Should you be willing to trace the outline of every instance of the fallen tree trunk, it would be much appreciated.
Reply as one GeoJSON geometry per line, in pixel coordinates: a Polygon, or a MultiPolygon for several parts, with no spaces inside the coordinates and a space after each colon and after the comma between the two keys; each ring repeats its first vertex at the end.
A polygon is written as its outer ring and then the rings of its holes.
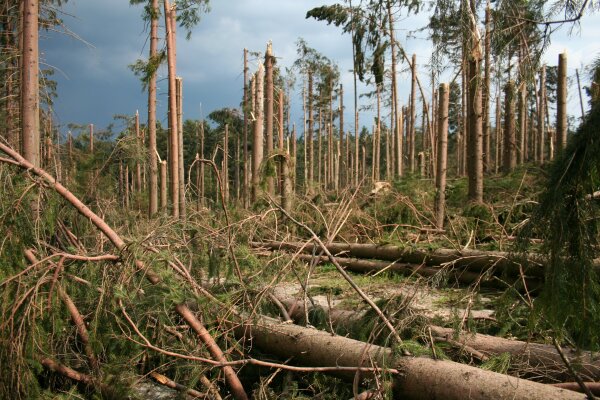
{"type": "MultiPolygon", "coordinates": [[[[561,380],[572,379],[555,347],[550,345],[508,339],[482,334],[475,334],[464,332],[456,336],[454,329],[431,326],[433,336],[452,338],[458,342],[476,349],[486,354],[495,354],[510,353],[513,358],[512,362],[523,362],[533,368],[543,370],[545,375],[551,378],[561,380]]],[[[585,380],[591,381],[600,380],[600,355],[589,352],[578,352],[572,349],[562,349],[563,352],[577,369],[578,374],[585,380]]]]}
{"type": "MultiPolygon", "coordinates": [[[[494,278],[477,273],[461,269],[440,267],[438,266],[429,266],[418,264],[385,261],[342,257],[335,257],[339,264],[349,270],[361,273],[374,273],[382,271],[388,271],[411,275],[415,274],[426,277],[430,277],[446,271],[449,273],[448,279],[449,283],[455,282],[467,285],[477,283],[482,286],[506,289],[507,284],[494,278]]],[[[540,280],[532,278],[525,278],[528,290],[532,290],[540,287],[542,283],[540,280]]],[[[299,254],[296,258],[309,262],[313,259],[313,255],[299,254]]],[[[320,256],[318,263],[325,263],[329,262],[329,258],[325,256],[320,256]]],[[[506,282],[510,284],[514,282],[506,282]]]]}
{"type": "MultiPolygon", "coordinates": [[[[411,399],[434,399],[461,400],[467,398],[472,400],[503,399],[523,400],[542,399],[586,399],[583,394],[504,375],[449,361],[439,361],[426,358],[403,357],[395,358],[390,349],[312,329],[288,324],[283,324],[272,318],[261,318],[255,321],[250,321],[233,328],[236,336],[247,340],[252,345],[284,358],[293,357],[294,362],[309,366],[323,365],[346,366],[363,366],[394,367],[400,372],[392,376],[394,398],[411,399]]],[[[355,377],[353,373],[344,377],[351,379],[355,377]]]]}
{"type": "MultiPolygon", "coordinates": [[[[507,273],[512,276],[520,276],[521,264],[511,259],[511,254],[507,252],[493,251],[440,249],[433,250],[429,252],[417,249],[405,248],[393,245],[331,243],[326,246],[330,252],[337,256],[385,260],[422,265],[448,265],[473,271],[483,272],[493,267],[500,272],[507,273]]],[[[278,250],[308,253],[312,252],[312,247],[299,242],[272,242],[261,243],[252,242],[252,247],[265,247],[271,250],[278,250]]],[[[527,275],[544,278],[544,270],[539,261],[542,257],[530,254],[527,260],[527,275]]]]}
{"type": "MultiPolygon", "coordinates": [[[[439,340],[450,341],[456,344],[470,348],[486,356],[498,355],[508,352],[511,356],[511,364],[521,364],[530,370],[534,369],[546,378],[561,381],[572,379],[568,371],[555,347],[550,345],[513,340],[484,334],[477,334],[466,332],[457,335],[454,329],[430,325],[429,328],[433,337],[439,340]]],[[[579,353],[572,349],[562,349],[563,352],[577,369],[578,374],[586,381],[595,381],[600,379],[600,354],[594,354],[590,352],[579,353]]],[[[324,307],[320,307],[327,315],[333,325],[345,332],[355,324],[359,323],[365,316],[365,312],[324,307]]],[[[306,315],[304,302],[292,298],[278,299],[288,307],[288,314],[294,321],[303,321],[306,315]]],[[[310,304],[310,308],[315,309],[310,304]]]]}

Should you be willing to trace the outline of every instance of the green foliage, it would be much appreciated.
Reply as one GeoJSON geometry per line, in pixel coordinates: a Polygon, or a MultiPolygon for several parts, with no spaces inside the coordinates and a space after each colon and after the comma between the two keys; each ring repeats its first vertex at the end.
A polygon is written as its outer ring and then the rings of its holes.
{"type": "Polygon", "coordinates": [[[546,189],[540,197],[539,204],[534,214],[522,233],[521,250],[526,251],[529,245],[529,238],[536,237],[545,240],[541,251],[547,255],[545,262],[546,266],[545,286],[542,295],[535,303],[541,317],[546,318],[556,332],[570,337],[576,344],[585,348],[596,349],[600,348],[600,333],[596,328],[600,323],[600,279],[594,261],[598,254],[597,248],[599,240],[598,203],[591,195],[600,185],[600,142],[598,134],[600,123],[600,107],[593,107],[586,119],[575,134],[571,137],[568,146],[550,167],[549,178],[546,189]]]}
{"type": "Polygon", "coordinates": [[[502,374],[506,374],[511,366],[511,353],[500,353],[502,354],[495,355],[489,358],[488,360],[481,364],[480,368],[502,374]]]}

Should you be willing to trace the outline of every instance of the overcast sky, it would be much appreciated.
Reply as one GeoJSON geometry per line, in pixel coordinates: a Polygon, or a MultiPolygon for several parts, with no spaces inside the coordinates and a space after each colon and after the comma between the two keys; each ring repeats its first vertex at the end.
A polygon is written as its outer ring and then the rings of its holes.
{"type": "MultiPolygon", "coordinates": [[[[296,41],[301,36],[312,47],[339,64],[344,86],[347,121],[352,121],[352,49],[349,35],[341,35],[341,29],[312,19],[305,19],[306,11],[316,6],[334,3],[326,0],[213,0],[210,5],[211,10],[194,29],[190,40],[186,40],[184,30],[178,29],[177,71],[184,81],[184,118],[196,119],[222,107],[238,107],[242,98],[243,76],[243,49],[264,52],[267,42],[272,39],[274,52],[280,65],[290,67],[296,58],[296,41]]],[[[142,17],[142,6],[130,6],[128,0],[70,0],[64,8],[64,22],[72,34],[50,32],[41,34],[42,63],[56,69],[55,78],[58,82],[58,96],[54,108],[57,123],[64,125],[71,122],[83,124],[93,123],[100,129],[111,123],[115,114],[134,114],[137,108],[145,121],[147,95],[141,91],[141,83],[127,67],[139,58],[148,58],[147,32],[142,17]]],[[[568,29],[564,28],[553,36],[552,43],[545,56],[549,65],[556,65],[559,52],[568,50],[569,74],[574,76],[575,69],[587,64],[599,54],[600,15],[584,16],[580,29],[576,29],[569,35],[568,29]]],[[[431,48],[424,32],[414,34],[415,30],[426,24],[428,16],[424,13],[416,16],[398,15],[397,36],[408,53],[416,53],[424,84],[429,85],[427,65],[431,48]]],[[[165,67],[159,71],[159,117],[165,126],[165,111],[167,84],[165,67]]],[[[569,95],[569,111],[580,116],[576,86],[572,86],[569,95]]],[[[406,73],[402,73],[399,82],[401,99],[408,98],[410,79],[406,73]]],[[[292,100],[297,111],[302,99],[299,91],[292,100]]],[[[371,115],[365,115],[361,120],[360,125],[371,125],[371,115]]],[[[300,126],[303,118],[296,111],[291,119],[300,126]]],[[[252,60],[250,71],[256,70],[257,60],[252,60]]],[[[585,76],[582,84],[588,84],[585,76]]],[[[359,91],[367,91],[363,86],[359,91]]]]}

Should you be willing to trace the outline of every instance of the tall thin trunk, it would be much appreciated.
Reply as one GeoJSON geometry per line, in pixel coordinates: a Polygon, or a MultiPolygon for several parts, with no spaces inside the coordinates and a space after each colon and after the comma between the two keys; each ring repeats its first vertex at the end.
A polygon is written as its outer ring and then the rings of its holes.
{"type": "Polygon", "coordinates": [[[39,6],[38,0],[23,0],[21,60],[21,107],[20,111],[21,121],[21,130],[22,150],[24,158],[30,162],[36,167],[40,167],[40,151],[39,88],[39,35],[38,28],[39,6]]]}
{"type": "Polygon", "coordinates": [[[436,194],[435,201],[435,221],[437,229],[443,229],[444,221],[445,195],[447,163],[447,148],[448,126],[449,92],[449,85],[444,83],[440,85],[439,90],[438,113],[438,128],[437,137],[438,141],[437,150],[436,194]]]}
{"type": "MultiPolygon", "coordinates": [[[[278,98],[278,149],[281,154],[285,153],[284,152],[284,113],[285,97],[283,88],[280,88],[278,98]]],[[[278,164],[278,186],[280,194],[283,196],[284,187],[286,177],[284,176],[284,172],[286,161],[283,157],[280,157],[280,161],[278,164]]]]}
{"type": "Polygon", "coordinates": [[[170,146],[169,159],[170,191],[172,204],[171,215],[176,218],[180,217],[179,202],[179,161],[178,157],[179,149],[178,140],[177,117],[176,84],[176,64],[174,42],[173,35],[174,37],[173,27],[171,23],[172,19],[172,10],[169,1],[165,0],[164,5],[165,22],[167,49],[168,79],[168,86],[169,116],[168,120],[169,126],[169,148],[170,146]]]}
{"type": "Polygon", "coordinates": [[[374,161],[374,180],[378,182],[381,178],[380,168],[381,138],[381,86],[377,84],[377,121],[375,134],[374,147],[374,161]]]}
{"type": "Polygon", "coordinates": [[[501,108],[501,101],[500,96],[496,96],[496,108],[495,131],[495,155],[494,159],[495,163],[495,173],[498,173],[500,167],[502,151],[501,152],[502,134],[501,115],[502,117],[501,108]]]}
{"type": "Polygon", "coordinates": [[[515,123],[514,81],[508,81],[505,87],[505,109],[504,132],[504,143],[503,166],[504,173],[512,172],[516,166],[516,146],[515,123]]]}
{"type": "Polygon", "coordinates": [[[89,146],[90,154],[93,154],[94,152],[94,124],[89,124],[89,146]]]}
{"type": "Polygon", "coordinates": [[[334,154],[333,131],[333,85],[331,84],[329,88],[329,113],[328,132],[327,161],[327,183],[330,189],[333,183],[334,167],[334,154]]]}
{"type": "Polygon", "coordinates": [[[483,106],[483,156],[484,172],[489,172],[491,168],[490,139],[490,87],[491,65],[491,17],[490,0],[487,0],[487,4],[485,12],[485,44],[484,73],[483,92],[482,96],[483,106]]]}
{"type": "MultiPolygon", "coordinates": [[[[199,180],[199,201],[202,206],[204,206],[205,192],[205,165],[201,161],[199,168],[200,179],[199,180]]],[[[200,121],[200,158],[204,160],[204,143],[205,139],[204,130],[204,121],[200,121]]]]}
{"type": "Polygon", "coordinates": [[[581,119],[583,122],[585,115],[584,106],[582,94],[580,79],[579,75],[579,71],[580,70],[576,69],[576,75],[578,90],[579,100],[581,111],[581,119]]]}
{"type": "Polygon", "coordinates": [[[248,50],[244,47],[244,65],[243,72],[244,78],[243,101],[242,109],[243,111],[243,172],[242,203],[245,209],[248,207],[248,198],[249,176],[249,171],[248,164],[249,166],[248,145],[248,94],[248,50]]]}
{"type": "MultiPolygon", "coordinates": [[[[149,193],[149,216],[151,217],[158,212],[158,166],[156,136],[156,71],[150,75],[148,86],[148,119],[147,123],[148,127],[149,143],[150,178],[149,193]]],[[[150,60],[154,60],[157,55],[158,39],[158,0],[152,0],[152,5],[150,39],[150,60]]]]}
{"type": "MultiPolygon", "coordinates": [[[[139,111],[136,109],[135,120],[135,129],[136,145],[138,152],[142,147],[142,141],[140,131],[139,111]]],[[[139,160],[136,163],[136,185],[139,192],[142,188],[142,166],[139,160]]]]}
{"type": "MultiPolygon", "coordinates": [[[[184,162],[183,139],[183,81],[181,77],[176,77],[176,88],[177,110],[177,120],[178,142],[178,162],[179,184],[179,206],[180,216],[183,220],[186,216],[185,185],[185,171],[184,162]]],[[[173,19],[173,25],[176,23],[173,19]]]]}
{"type": "Polygon", "coordinates": [[[308,183],[307,184],[308,192],[312,192],[312,187],[314,180],[314,152],[313,129],[313,74],[310,69],[308,72],[308,91],[306,100],[308,104],[308,138],[304,138],[308,141],[308,167],[305,164],[305,168],[308,168],[308,183]]]}
{"type": "Polygon", "coordinates": [[[396,45],[394,29],[394,20],[392,10],[392,0],[387,0],[386,4],[388,16],[388,28],[390,37],[391,57],[392,64],[391,69],[391,97],[392,102],[391,107],[392,118],[393,123],[390,127],[393,129],[392,138],[396,139],[395,147],[397,148],[395,159],[395,171],[396,175],[401,176],[402,174],[402,140],[400,130],[402,128],[400,124],[401,119],[398,102],[396,63],[396,45]]]}
{"type": "Polygon", "coordinates": [[[558,69],[557,96],[557,111],[556,134],[557,153],[561,153],[567,145],[567,131],[568,127],[567,122],[567,57],[566,53],[559,54],[558,69]]]}
{"type": "Polygon", "coordinates": [[[518,163],[521,164],[525,163],[527,160],[527,91],[526,86],[524,82],[522,82],[518,90],[519,91],[518,104],[519,111],[518,115],[519,135],[518,139],[519,143],[518,149],[518,163]]]}
{"type": "Polygon", "coordinates": [[[303,155],[304,167],[303,171],[304,185],[304,194],[308,193],[309,189],[308,170],[308,159],[307,155],[308,147],[307,136],[308,132],[307,127],[307,112],[306,85],[306,81],[304,81],[303,84],[302,99],[303,97],[303,143],[304,141],[303,150],[303,155]]]}
{"type": "Polygon", "coordinates": [[[129,209],[130,188],[129,169],[128,165],[126,165],[125,168],[125,192],[124,196],[125,208],[129,209]]]}
{"type": "Polygon", "coordinates": [[[164,213],[167,209],[168,198],[167,171],[167,162],[163,160],[160,164],[160,208],[164,213]]]}
{"type": "Polygon", "coordinates": [[[317,165],[318,169],[317,176],[317,182],[320,188],[322,184],[322,176],[323,160],[322,143],[322,139],[323,135],[322,132],[323,122],[322,109],[319,109],[318,112],[319,117],[318,122],[318,129],[317,133],[318,137],[317,144],[317,156],[318,160],[317,165]]]}
{"type": "MultiPolygon", "coordinates": [[[[273,110],[274,96],[273,73],[273,68],[274,58],[272,52],[272,44],[269,42],[266,49],[265,56],[265,77],[266,81],[265,96],[265,125],[267,162],[268,166],[272,164],[273,146],[273,123],[274,117],[273,110]]],[[[274,178],[269,170],[266,177],[267,185],[267,190],[270,195],[274,195],[274,178]]]]}
{"type": "MultiPolygon", "coordinates": [[[[356,50],[354,46],[355,38],[355,31],[354,22],[352,22],[351,26],[352,46],[353,68],[353,75],[354,97],[354,124],[355,146],[355,155],[354,162],[355,166],[354,177],[354,185],[358,187],[359,179],[359,137],[358,133],[359,127],[358,95],[357,86],[356,59],[356,50]]],[[[349,0],[349,5],[351,12],[351,20],[354,21],[354,15],[352,4],[352,0],[349,0]]]]}
{"type": "Polygon", "coordinates": [[[255,76],[256,99],[255,104],[255,119],[253,141],[252,174],[252,204],[257,201],[260,189],[260,167],[263,160],[263,143],[264,139],[263,132],[263,120],[264,98],[264,87],[263,83],[264,79],[264,66],[259,62],[258,71],[255,76]]]}
{"type": "Polygon", "coordinates": [[[397,120],[395,121],[396,131],[396,175],[400,178],[403,174],[403,142],[404,128],[403,130],[404,123],[403,118],[403,114],[402,110],[398,108],[399,106],[396,102],[396,112],[397,120]]]}
{"type": "Polygon", "coordinates": [[[339,170],[338,181],[342,186],[346,185],[348,174],[347,175],[348,155],[348,149],[347,142],[348,138],[345,138],[344,123],[344,114],[343,97],[344,93],[342,84],[340,84],[339,89],[339,126],[340,146],[342,154],[339,163],[339,170]]]}
{"type": "Polygon", "coordinates": [[[411,75],[411,87],[410,110],[410,118],[409,122],[410,126],[409,136],[409,158],[410,172],[413,173],[415,172],[415,136],[416,114],[416,88],[417,84],[416,77],[416,54],[412,54],[411,75]]]}
{"type": "Polygon", "coordinates": [[[467,148],[468,176],[469,186],[468,195],[469,201],[480,203],[483,201],[483,182],[482,133],[482,109],[481,94],[480,71],[479,59],[472,57],[469,61],[468,76],[469,87],[468,104],[468,118],[469,128],[467,136],[467,148]]]}
{"type": "Polygon", "coordinates": [[[224,136],[223,141],[223,153],[222,166],[221,179],[222,183],[223,197],[225,202],[224,207],[229,201],[229,171],[228,167],[229,151],[229,125],[225,124],[224,136]]]}
{"type": "Polygon", "coordinates": [[[292,127],[292,139],[291,162],[291,166],[292,170],[289,172],[291,172],[292,180],[292,191],[296,191],[296,181],[297,149],[297,135],[295,122],[292,127]]]}
{"type": "Polygon", "coordinates": [[[538,139],[537,137],[538,145],[538,163],[544,163],[545,143],[545,111],[546,85],[546,67],[547,66],[543,65],[540,75],[539,90],[539,98],[537,111],[538,123],[538,139]]]}

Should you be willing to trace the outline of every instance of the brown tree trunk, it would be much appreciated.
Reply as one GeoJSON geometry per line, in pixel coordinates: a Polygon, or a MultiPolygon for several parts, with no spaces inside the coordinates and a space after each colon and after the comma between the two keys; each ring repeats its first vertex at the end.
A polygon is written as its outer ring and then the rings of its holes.
{"type": "Polygon", "coordinates": [[[415,136],[416,114],[416,88],[417,84],[416,79],[416,54],[412,54],[411,73],[411,91],[410,104],[409,135],[409,158],[410,172],[413,173],[415,172],[415,136]]]}
{"type": "Polygon", "coordinates": [[[487,4],[485,12],[485,43],[484,74],[483,91],[482,95],[483,109],[483,156],[484,172],[490,172],[491,168],[490,139],[490,87],[491,65],[491,17],[490,0],[487,0],[487,4]]]}
{"type": "Polygon", "coordinates": [[[576,75],[578,91],[579,100],[581,111],[581,120],[583,121],[585,117],[584,105],[583,100],[581,86],[580,80],[579,71],[580,70],[576,69],[576,75]]]}
{"type": "Polygon", "coordinates": [[[483,170],[482,147],[482,113],[481,90],[479,60],[471,56],[468,65],[468,86],[469,90],[468,97],[468,123],[469,127],[467,137],[467,144],[468,180],[469,184],[468,193],[468,200],[472,202],[479,203],[483,202],[483,170]]]}
{"type": "MultiPolygon", "coordinates": [[[[135,126],[136,148],[138,149],[138,153],[142,148],[142,141],[140,131],[139,112],[140,111],[136,110],[135,119],[135,126]]],[[[141,192],[142,186],[142,166],[139,160],[136,163],[136,182],[137,190],[141,192]]]]}
{"type": "Polygon", "coordinates": [[[437,150],[436,194],[435,201],[435,214],[436,228],[443,229],[444,222],[445,200],[446,179],[447,165],[447,148],[448,126],[449,92],[449,88],[448,84],[441,84],[439,88],[438,115],[438,130],[437,137],[438,141],[437,150]]]}
{"type": "Polygon", "coordinates": [[[180,218],[179,201],[179,139],[177,125],[177,110],[176,87],[176,63],[174,43],[174,33],[172,23],[172,10],[169,1],[165,0],[164,5],[165,22],[167,49],[168,79],[168,88],[169,116],[168,120],[169,126],[169,159],[170,191],[172,204],[171,215],[176,218],[180,218]]]}
{"type": "Polygon", "coordinates": [[[537,150],[539,163],[544,163],[545,149],[545,111],[546,87],[546,67],[547,66],[543,65],[540,75],[539,97],[537,110],[538,124],[538,133],[537,138],[538,150],[537,150]]]}
{"type": "MultiPolygon", "coordinates": [[[[406,399],[436,399],[463,400],[466,392],[471,400],[485,400],[493,398],[509,398],[515,400],[526,400],[541,399],[550,400],[585,399],[585,395],[476,368],[458,363],[417,357],[400,357],[395,360],[390,349],[339,336],[333,336],[329,333],[290,324],[282,324],[272,318],[263,318],[253,323],[246,323],[233,328],[237,337],[252,341],[253,345],[285,358],[293,357],[294,361],[307,366],[362,367],[375,365],[380,367],[391,364],[403,373],[394,376],[393,385],[394,397],[406,399]]],[[[341,376],[353,380],[357,371],[340,372],[341,376]]],[[[373,376],[362,371],[361,376],[373,376]]]]}
{"type": "Polygon", "coordinates": [[[314,152],[313,129],[313,73],[309,68],[308,75],[308,87],[307,98],[306,100],[308,104],[308,137],[304,139],[308,141],[307,159],[308,165],[304,167],[308,169],[308,180],[307,187],[310,194],[312,191],[312,187],[314,183],[314,152]]]}
{"type": "Polygon", "coordinates": [[[244,67],[243,72],[244,78],[243,101],[242,105],[243,117],[243,176],[242,199],[243,208],[249,207],[249,173],[248,138],[248,106],[249,108],[248,99],[248,50],[244,47],[244,67]]]}
{"type": "MultiPolygon", "coordinates": [[[[272,52],[272,47],[271,42],[269,42],[265,53],[265,59],[264,63],[265,67],[265,120],[266,150],[267,164],[272,165],[272,157],[274,148],[273,143],[273,122],[274,118],[273,110],[274,96],[273,73],[273,68],[274,58],[272,52]]],[[[274,179],[269,170],[266,177],[267,190],[270,195],[274,195],[274,179]]]]}
{"type": "Polygon", "coordinates": [[[94,124],[89,124],[89,146],[90,154],[93,154],[94,152],[94,124]]]}
{"type": "MultiPolygon", "coordinates": [[[[280,88],[278,96],[278,150],[280,154],[285,154],[284,139],[284,114],[285,98],[283,88],[280,88]]],[[[284,175],[284,167],[285,159],[281,158],[278,164],[278,189],[279,193],[283,196],[285,176],[284,175]]]]}
{"type": "MultiPolygon", "coordinates": [[[[148,118],[147,125],[149,140],[148,146],[150,167],[149,204],[149,218],[158,213],[158,166],[156,136],[156,71],[150,75],[148,86],[148,118]]],[[[149,59],[153,60],[157,57],[158,37],[158,0],[152,0],[151,9],[152,10],[150,36],[150,52],[149,59]]]]}
{"type": "MultiPolygon", "coordinates": [[[[203,162],[200,162],[199,171],[200,176],[199,177],[199,200],[200,206],[204,206],[205,192],[205,166],[203,162]]],[[[204,121],[200,121],[200,155],[200,159],[204,159],[204,144],[205,140],[204,129],[204,121]]]]}
{"type": "Polygon", "coordinates": [[[568,128],[567,121],[567,57],[566,53],[559,54],[558,69],[557,96],[557,112],[556,133],[557,153],[561,153],[565,149],[567,142],[567,132],[568,128]]]}
{"type": "Polygon", "coordinates": [[[527,89],[525,83],[521,81],[518,91],[519,95],[518,102],[519,113],[518,116],[519,134],[518,141],[519,139],[518,154],[518,163],[521,164],[525,163],[527,160],[527,152],[528,154],[527,145],[527,89]]]}
{"type": "Polygon", "coordinates": [[[221,176],[223,195],[224,200],[225,204],[223,205],[224,207],[230,202],[229,195],[229,171],[228,167],[229,151],[229,143],[228,145],[229,137],[229,125],[225,124],[224,136],[223,141],[223,155],[221,176]]]}
{"type": "Polygon", "coordinates": [[[264,69],[262,63],[259,63],[258,70],[254,79],[256,91],[255,113],[255,117],[253,141],[252,172],[252,194],[251,199],[254,204],[258,198],[260,190],[260,169],[263,158],[263,143],[264,139],[263,132],[263,119],[264,97],[263,79],[264,75],[264,69]]]}
{"type": "MultiPolygon", "coordinates": [[[[178,195],[179,204],[180,218],[184,219],[186,215],[185,188],[185,169],[184,165],[183,142],[183,81],[181,77],[176,77],[177,120],[178,142],[178,163],[179,185],[179,197],[178,195]]],[[[172,25],[175,26],[175,19],[173,15],[172,25]]]]}
{"type": "Polygon", "coordinates": [[[515,123],[515,119],[514,82],[510,81],[505,85],[505,102],[504,137],[503,171],[506,173],[512,172],[516,166],[516,146],[515,123]]]}
{"type": "MultiPolygon", "coordinates": [[[[395,123],[396,127],[396,175],[401,178],[403,174],[403,147],[404,139],[403,141],[404,131],[404,123],[403,114],[404,114],[402,109],[397,109],[396,113],[397,115],[397,119],[395,123]]],[[[398,103],[396,107],[399,107],[398,103]]]]}
{"type": "Polygon", "coordinates": [[[340,146],[342,154],[339,163],[339,168],[338,180],[339,184],[344,188],[347,183],[347,176],[348,178],[347,169],[348,163],[347,138],[345,138],[344,123],[344,114],[343,97],[344,93],[342,84],[340,84],[339,89],[339,126],[340,146]]]}
{"type": "Polygon", "coordinates": [[[168,199],[167,178],[167,162],[163,160],[160,164],[160,209],[164,212],[167,208],[168,199]]]}
{"type": "Polygon", "coordinates": [[[393,129],[392,137],[395,141],[396,153],[392,156],[395,158],[394,169],[396,176],[402,176],[402,160],[401,156],[402,152],[401,133],[401,118],[399,110],[397,87],[397,81],[396,64],[397,60],[395,35],[394,28],[394,16],[392,10],[392,1],[387,0],[386,3],[388,18],[388,30],[390,38],[391,56],[391,111],[392,115],[391,118],[393,122],[390,127],[393,129]]]}
{"type": "Polygon", "coordinates": [[[23,0],[23,4],[21,57],[21,106],[20,110],[21,122],[21,138],[24,158],[29,161],[35,166],[40,166],[40,124],[39,115],[40,111],[39,100],[39,34],[38,29],[39,5],[38,0],[23,0]]]}

